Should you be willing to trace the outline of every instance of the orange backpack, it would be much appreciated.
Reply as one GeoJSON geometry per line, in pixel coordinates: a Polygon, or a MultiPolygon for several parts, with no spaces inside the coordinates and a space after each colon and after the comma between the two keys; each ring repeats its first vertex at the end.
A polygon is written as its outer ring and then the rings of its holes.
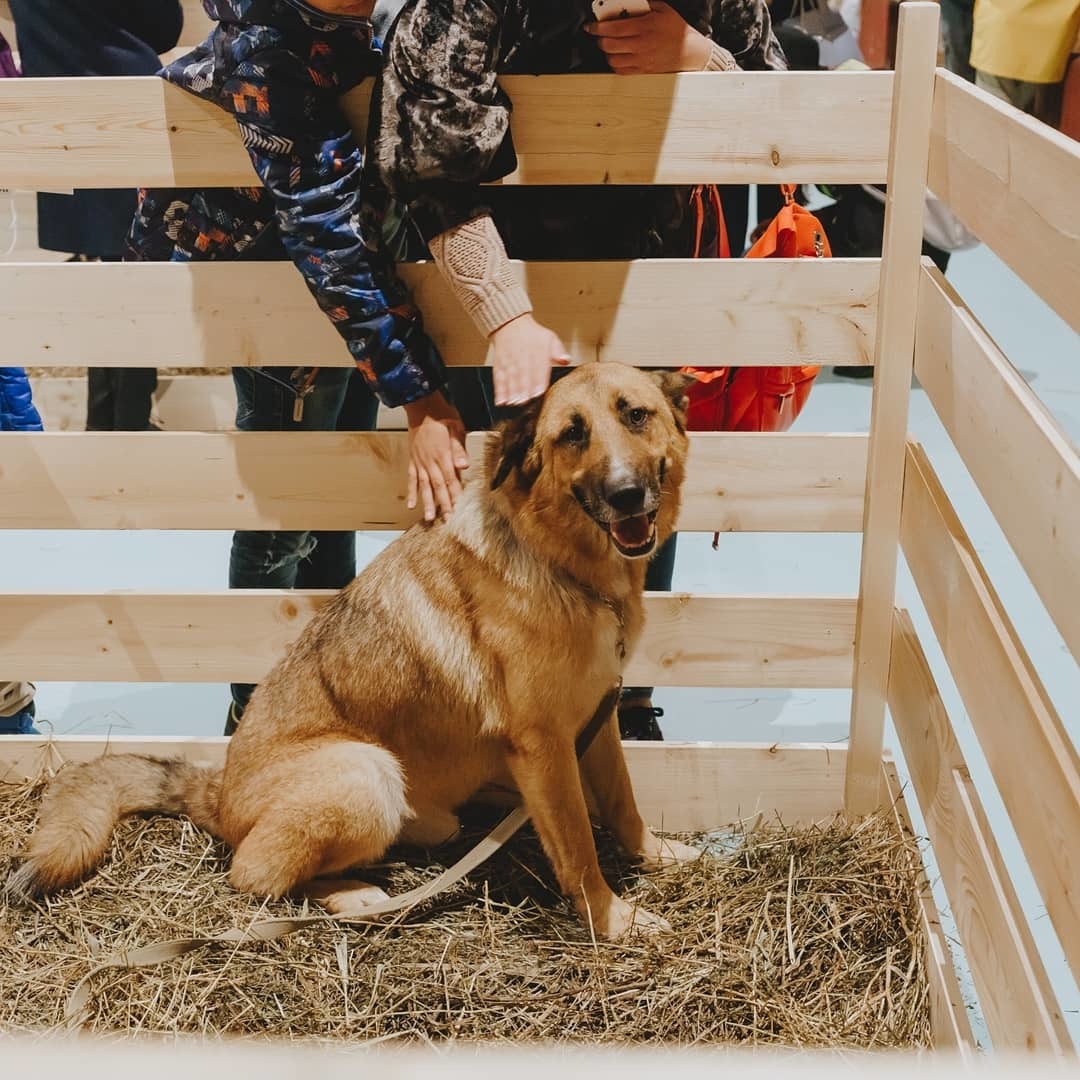
{"type": "MultiPolygon", "coordinates": [[[[689,390],[688,429],[698,431],[777,432],[788,430],[802,409],[821,366],[815,365],[771,367],[727,367],[713,368],[683,367],[681,371],[696,378],[689,390]]],[[[746,254],[745,258],[794,257],[824,257],[832,254],[823,228],[817,218],[794,200],[795,185],[782,185],[785,204],[746,254]]],[[[694,188],[692,205],[698,221],[694,257],[700,257],[706,197],[718,219],[718,255],[725,258],[729,253],[719,196],[714,185],[694,188]]]]}

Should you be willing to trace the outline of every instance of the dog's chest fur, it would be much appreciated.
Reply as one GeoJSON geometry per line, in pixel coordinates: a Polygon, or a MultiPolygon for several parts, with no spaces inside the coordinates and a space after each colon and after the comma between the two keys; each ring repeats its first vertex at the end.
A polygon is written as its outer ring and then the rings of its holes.
{"type": "Polygon", "coordinates": [[[476,554],[489,573],[501,580],[506,605],[520,608],[524,622],[536,639],[533,660],[541,667],[577,672],[579,677],[611,681],[618,678],[640,632],[642,621],[641,598],[622,581],[622,596],[613,596],[599,584],[584,582],[531,551],[515,535],[510,523],[482,497],[470,499],[455,513],[450,528],[458,540],[476,554]]]}

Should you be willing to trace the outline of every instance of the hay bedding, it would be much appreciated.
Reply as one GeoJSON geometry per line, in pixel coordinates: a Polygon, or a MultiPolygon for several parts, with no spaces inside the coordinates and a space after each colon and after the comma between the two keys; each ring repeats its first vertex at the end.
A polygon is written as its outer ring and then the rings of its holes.
{"type": "MultiPolygon", "coordinates": [[[[94,997],[80,1023],[93,1032],[220,1034],[351,1041],[544,1040],[583,1042],[774,1043],[803,1046],[908,1047],[929,1044],[929,1020],[916,885],[917,851],[887,814],[854,827],[838,821],[800,832],[774,824],[743,833],[696,838],[713,856],[664,875],[643,877],[598,833],[604,871],[622,893],[670,919],[674,933],[668,937],[617,945],[594,941],[553,887],[553,879],[535,837],[527,828],[468,881],[388,926],[308,929],[276,942],[214,947],[154,968],[105,972],[94,979],[94,997]]],[[[0,908],[0,1031],[62,1028],[66,995],[92,964],[116,951],[166,939],[211,934],[269,917],[310,913],[298,902],[265,903],[237,895],[227,887],[227,851],[186,821],[155,818],[122,822],[104,867],[82,886],[29,911],[0,908]]],[[[466,851],[492,821],[469,821],[462,843],[433,857],[414,852],[364,875],[394,893],[424,882],[466,851]]],[[[23,843],[36,813],[42,786],[0,785],[0,874],[23,843]]]]}

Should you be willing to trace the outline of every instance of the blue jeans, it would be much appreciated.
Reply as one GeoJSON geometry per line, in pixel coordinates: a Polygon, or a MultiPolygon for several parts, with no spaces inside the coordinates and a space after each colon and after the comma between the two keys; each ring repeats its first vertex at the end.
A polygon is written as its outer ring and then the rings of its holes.
{"type": "MultiPolygon", "coordinates": [[[[448,392],[470,430],[489,428],[513,411],[495,407],[492,374],[490,368],[450,368],[448,392]]],[[[677,549],[677,534],[673,534],[651,559],[646,574],[645,585],[646,591],[671,592],[677,549]]],[[[651,698],[653,687],[624,687],[623,697],[628,700],[638,700],[651,698]]],[[[557,369],[552,372],[552,382],[564,376],[571,369],[557,369]]]]}
{"type": "MultiPolygon", "coordinates": [[[[241,431],[371,431],[377,426],[378,402],[354,368],[233,368],[233,377],[237,395],[236,427],[241,431]],[[301,419],[295,419],[298,395],[303,390],[301,419]]],[[[340,589],[350,582],[356,575],[355,531],[239,531],[234,534],[229,565],[229,588],[305,588],[340,589]]],[[[255,688],[248,684],[232,684],[232,697],[239,716],[255,688]]]]}

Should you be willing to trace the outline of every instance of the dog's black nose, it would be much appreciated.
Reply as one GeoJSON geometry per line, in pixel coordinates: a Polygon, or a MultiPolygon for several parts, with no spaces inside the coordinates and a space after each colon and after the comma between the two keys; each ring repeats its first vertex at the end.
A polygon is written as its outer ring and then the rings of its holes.
{"type": "Polygon", "coordinates": [[[605,492],[605,499],[611,507],[620,513],[630,516],[643,513],[645,509],[646,489],[637,482],[625,482],[608,486],[605,492]]]}

